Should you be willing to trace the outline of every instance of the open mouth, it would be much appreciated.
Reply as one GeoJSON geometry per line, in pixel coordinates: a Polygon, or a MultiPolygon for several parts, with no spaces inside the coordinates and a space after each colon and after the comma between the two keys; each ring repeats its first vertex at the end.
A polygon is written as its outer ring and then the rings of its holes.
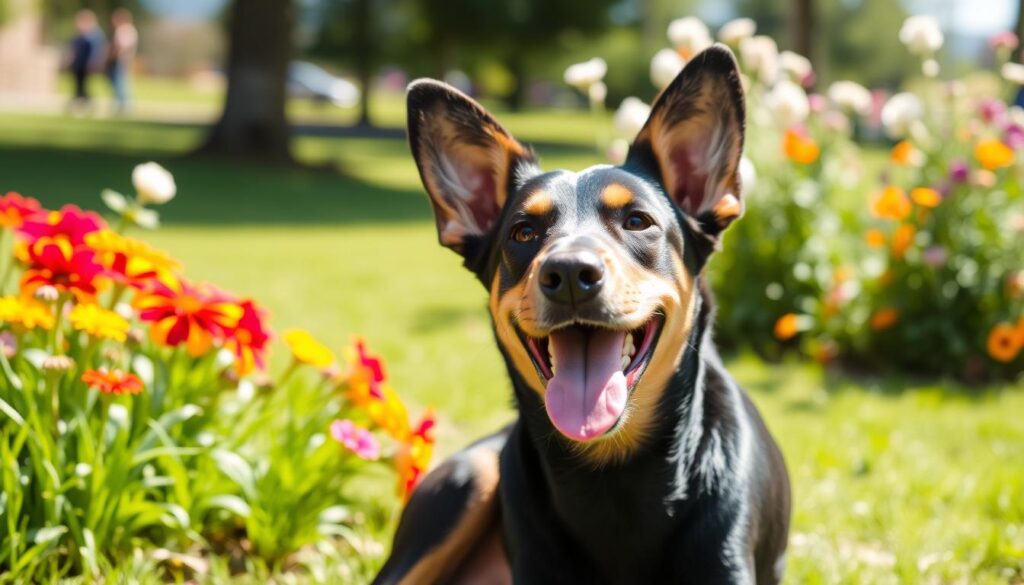
{"type": "Polygon", "coordinates": [[[654,315],[641,327],[631,330],[617,330],[586,324],[574,324],[555,329],[546,337],[538,339],[520,334],[536,368],[546,382],[545,403],[549,417],[558,430],[568,437],[578,441],[588,441],[603,436],[613,429],[624,413],[629,395],[641,378],[651,358],[662,321],[661,315],[654,315]]]}

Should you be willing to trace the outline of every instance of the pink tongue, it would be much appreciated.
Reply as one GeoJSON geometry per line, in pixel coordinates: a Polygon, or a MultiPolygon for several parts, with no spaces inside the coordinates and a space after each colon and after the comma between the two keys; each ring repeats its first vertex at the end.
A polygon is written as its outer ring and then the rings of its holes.
{"type": "Polygon", "coordinates": [[[547,384],[545,402],[548,415],[555,427],[567,437],[580,441],[586,441],[603,435],[617,422],[625,409],[627,396],[626,382],[621,366],[621,351],[626,333],[599,329],[582,330],[576,326],[551,333],[549,340],[555,361],[555,374],[547,384]]]}

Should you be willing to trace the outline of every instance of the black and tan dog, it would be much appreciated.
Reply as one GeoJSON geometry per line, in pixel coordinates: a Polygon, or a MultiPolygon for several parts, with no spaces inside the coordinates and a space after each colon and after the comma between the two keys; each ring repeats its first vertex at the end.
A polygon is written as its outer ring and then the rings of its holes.
{"type": "Polygon", "coordinates": [[[702,272],[724,229],[743,209],[738,168],[743,144],[744,99],[735,61],[727,48],[716,46],[698,55],[659,97],[622,166],[596,166],[580,172],[541,172],[531,151],[518,143],[474,101],[450,87],[434,81],[415,81],[408,93],[408,129],[413,155],[433,204],[441,243],[458,252],[488,290],[495,332],[513,384],[520,417],[510,427],[469,447],[437,467],[415,491],[399,523],[392,554],[375,583],[567,583],[778,583],[783,571],[790,511],[788,478],[782,456],[751,402],[723,368],[711,339],[712,311],[702,272]]]}

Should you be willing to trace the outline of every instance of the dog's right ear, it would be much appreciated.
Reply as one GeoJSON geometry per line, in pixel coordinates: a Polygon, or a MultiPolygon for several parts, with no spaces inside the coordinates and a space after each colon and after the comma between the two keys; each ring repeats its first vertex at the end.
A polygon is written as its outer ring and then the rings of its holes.
{"type": "Polygon", "coordinates": [[[440,243],[464,255],[470,240],[484,236],[493,228],[516,181],[521,181],[537,171],[533,152],[520,144],[475,101],[449,85],[432,80],[418,80],[409,85],[407,97],[409,142],[422,180],[433,205],[440,243]]]}

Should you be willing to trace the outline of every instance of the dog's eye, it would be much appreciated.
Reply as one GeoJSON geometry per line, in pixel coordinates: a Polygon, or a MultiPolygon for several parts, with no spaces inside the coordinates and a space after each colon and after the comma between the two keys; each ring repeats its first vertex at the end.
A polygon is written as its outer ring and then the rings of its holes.
{"type": "Polygon", "coordinates": [[[629,214],[625,220],[623,225],[624,229],[631,231],[642,231],[647,229],[653,225],[653,220],[645,213],[635,211],[629,214]]]}
{"type": "Polygon", "coordinates": [[[513,225],[510,235],[510,239],[522,243],[533,241],[538,237],[536,231],[528,222],[521,222],[513,225]]]}

